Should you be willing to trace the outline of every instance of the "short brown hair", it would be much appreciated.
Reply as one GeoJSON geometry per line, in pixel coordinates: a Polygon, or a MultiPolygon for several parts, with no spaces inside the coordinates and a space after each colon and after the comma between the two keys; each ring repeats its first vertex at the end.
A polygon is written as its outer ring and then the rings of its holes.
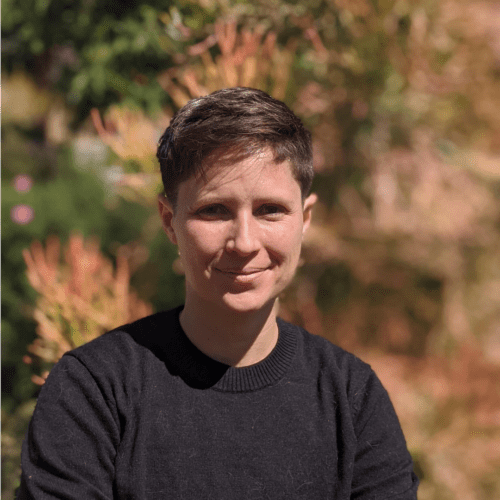
{"type": "Polygon", "coordinates": [[[165,194],[175,208],[179,184],[195,174],[202,174],[210,158],[222,154],[224,163],[243,159],[266,147],[270,147],[274,154],[274,162],[279,163],[287,160],[291,163],[294,174],[301,187],[302,197],[306,197],[311,187],[313,176],[311,134],[304,127],[300,119],[282,102],[273,98],[261,90],[243,87],[236,87],[216,91],[209,95],[191,100],[174,115],[169,126],[160,139],[157,151],[165,194]]]}

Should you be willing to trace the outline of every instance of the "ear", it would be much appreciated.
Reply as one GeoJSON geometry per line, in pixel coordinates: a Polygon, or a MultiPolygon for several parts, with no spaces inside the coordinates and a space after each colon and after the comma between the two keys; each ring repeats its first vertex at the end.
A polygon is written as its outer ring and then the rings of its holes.
{"type": "Polygon", "coordinates": [[[318,198],[316,194],[312,193],[304,200],[303,217],[303,228],[302,232],[303,236],[309,227],[312,217],[312,209],[318,198]]]}
{"type": "Polygon", "coordinates": [[[159,213],[162,220],[162,225],[163,229],[172,243],[177,246],[177,240],[174,229],[172,223],[173,223],[174,211],[172,206],[168,200],[163,194],[158,194],[158,203],[159,213]]]}

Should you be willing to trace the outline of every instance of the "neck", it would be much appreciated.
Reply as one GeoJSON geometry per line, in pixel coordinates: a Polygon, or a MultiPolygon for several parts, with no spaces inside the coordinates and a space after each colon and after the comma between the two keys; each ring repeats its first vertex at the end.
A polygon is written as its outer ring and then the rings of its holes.
{"type": "Polygon", "coordinates": [[[201,351],[213,359],[234,367],[243,367],[257,363],[266,357],[276,345],[278,337],[278,330],[276,319],[278,305],[276,300],[258,311],[241,312],[216,309],[212,303],[206,304],[199,300],[194,300],[188,296],[183,310],[180,315],[180,323],[189,340],[201,351]]]}

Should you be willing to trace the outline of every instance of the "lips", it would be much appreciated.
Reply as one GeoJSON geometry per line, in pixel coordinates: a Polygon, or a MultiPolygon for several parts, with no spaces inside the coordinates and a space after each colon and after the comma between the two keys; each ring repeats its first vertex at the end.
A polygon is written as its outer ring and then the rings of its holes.
{"type": "Polygon", "coordinates": [[[230,278],[236,282],[243,283],[249,283],[253,281],[263,274],[268,268],[249,268],[241,269],[227,268],[229,269],[221,268],[214,268],[218,273],[230,278]]]}
{"type": "Polygon", "coordinates": [[[243,270],[237,269],[221,269],[217,268],[217,271],[233,275],[250,275],[258,273],[263,271],[267,269],[268,268],[259,268],[241,269],[243,270]]]}

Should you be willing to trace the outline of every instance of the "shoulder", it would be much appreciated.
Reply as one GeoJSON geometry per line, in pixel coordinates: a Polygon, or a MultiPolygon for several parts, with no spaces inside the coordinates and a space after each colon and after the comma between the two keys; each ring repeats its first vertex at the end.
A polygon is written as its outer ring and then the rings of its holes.
{"type": "Polygon", "coordinates": [[[279,319],[278,322],[280,330],[295,335],[297,339],[297,362],[301,365],[302,369],[325,385],[330,384],[337,392],[342,392],[348,398],[350,408],[355,411],[361,406],[367,393],[385,393],[385,390],[370,365],[363,361],[355,355],[334,344],[324,337],[312,334],[302,328],[279,319]]]}
{"type": "Polygon", "coordinates": [[[316,363],[325,368],[331,367],[349,377],[363,377],[373,372],[369,364],[366,363],[353,354],[334,344],[327,339],[317,335],[313,335],[303,328],[280,319],[278,319],[280,331],[292,334],[297,338],[299,355],[302,356],[312,363],[316,363]]]}
{"type": "Polygon", "coordinates": [[[178,319],[178,310],[174,309],[148,316],[132,323],[124,325],[106,333],[86,344],[67,352],[52,370],[49,379],[51,378],[52,372],[70,376],[77,373],[95,380],[99,384],[117,384],[122,385],[126,384],[137,385],[139,380],[146,380],[164,371],[163,353],[165,349],[165,344],[171,333],[177,329],[178,319]]]}
{"type": "Polygon", "coordinates": [[[109,361],[115,359],[115,356],[121,357],[131,351],[147,350],[152,347],[161,345],[171,331],[176,328],[177,316],[177,309],[162,312],[147,316],[134,322],[120,326],[85,344],[68,352],[67,355],[75,357],[83,361],[90,358],[105,359],[109,361]]]}

